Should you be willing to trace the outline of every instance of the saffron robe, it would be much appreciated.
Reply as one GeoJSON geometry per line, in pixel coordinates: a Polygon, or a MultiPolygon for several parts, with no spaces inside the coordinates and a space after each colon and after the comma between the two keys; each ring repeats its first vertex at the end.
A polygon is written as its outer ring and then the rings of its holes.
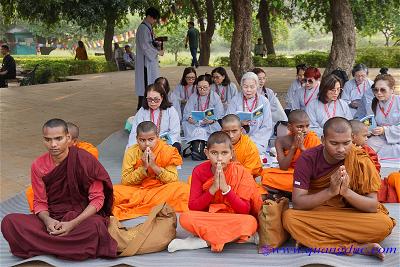
{"type": "MultiPolygon", "coordinates": [[[[293,176],[295,165],[297,160],[300,156],[302,152],[300,149],[297,149],[292,159],[290,166],[287,170],[282,170],[278,168],[265,168],[262,172],[262,184],[266,186],[285,191],[289,192],[293,192],[293,176]]],[[[312,131],[307,133],[304,139],[304,147],[307,149],[317,146],[321,144],[321,142],[317,135],[312,131]]],[[[284,151],[286,156],[290,151],[284,151]]]]}
{"type": "MultiPolygon", "coordinates": [[[[93,145],[87,142],[82,141],[78,141],[76,145],[75,146],[77,147],[85,150],[91,154],[98,160],[98,152],[97,148],[93,145]]],[[[26,190],[25,192],[28,204],[31,211],[33,212],[33,208],[34,194],[32,187],[33,186],[29,186],[26,190]]]]}
{"type": "Polygon", "coordinates": [[[146,172],[141,159],[143,152],[137,144],[130,147],[125,153],[122,166],[122,177],[120,185],[114,185],[114,201],[113,214],[120,220],[124,220],[139,217],[144,215],[148,215],[153,207],[166,201],[176,212],[180,212],[188,210],[189,187],[188,183],[178,182],[177,166],[182,165],[182,159],[176,148],[168,145],[163,141],[159,140],[152,151],[155,156],[155,163],[163,170],[158,177],[150,167],[146,172]]]}
{"type": "Polygon", "coordinates": [[[239,242],[244,242],[257,231],[257,215],[262,206],[262,201],[254,180],[248,171],[242,166],[236,162],[231,162],[224,171],[227,183],[231,187],[231,191],[224,196],[219,189],[213,196],[209,192],[209,188],[213,185],[214,176],[211,170],[211,163],[207,161],[195,167],[192,174],[191,193],[189,205],[190,210],[181,214],[180,218],[180,223],[183,228],[211,244],[211,251],[222,251],[224,244],[234,241],[239,242]],[[241,202],[246,201],[250,206],[248,214],[236,214],[232,206],[232,198],[237,200],[238,196],[241,202]],[[198,186],[202,192],[200,196],[192,194],[199,190],[198,186]],[[209,203],[197,203],[206,198],[209,203]],[[197,204],[204,204],[205,210],[197,204]]]}
{"type": "MultiPolygon", "coordinates": [[[[358,247],[362,244],[369,243],[378,243],[384,240],[391,232],[395,224],[395,220],[388,216],[388,212],[382,204],[378,203],[377,213],[369,213],[360,211],[347,203],[343,197],[339,195],[329,200],[320,206],[310,210],[301,210],[289,209],[284,212],[283,217],[283,223],[284,227],[292,236],[296,241],[308,247],[315,248],[323,248],[348,249],[352,247],[358,247]]],[[[344,165],[350,178],[349,188],[358,194],[365,195],[378,191],[381,183],[380,177],[375,167],[366,153],[361,149],[353,146],[344,161],[344,165]]],[[[328,188],[330,184],[330,176],[334,173],[341,164],[336,164],[324,175],[320,177],[308,177],[310,183],[308,189],[311,194],[313,194],[328,188]]],[[[316,165],[324,158],[321,153],[322,159],[311,159],[310,155],[315,151],[309,150],[301,156],[299,160],[303,161],[300,167],[300,162],[297,163],[296,168],[305,168],[316,169],[316,165]]],[[[297,176],[293,186],[301,188],[308,184],[297,182],[297,176]]],[[[323,151],[322,145],[311,149],[323,151]]]]}
{"type": "Polygon", "coordinates": [[[43,179],[46,189],[49,214],[51,218],[61,221],[70,221],[82,213],[89,203],[88,190],[92,183],[99,181],[103,182],[104,203],[101,209],[94,215],[88,218],[78,225],[66,236],[53,236],[48,233],[44,224],[36,215],[16,214],[9,214],[2,219],[1,228],[4,237],[9,243],[11,251],[17,257],[28,258],[39,255],[53,255],[64,259],[77,260],[100,257],[117,257],[117,243],[109,234],[107,228],[113,201],[113,190],[110,178],[103,166],[93,157],[84,151],[71,146],[67,158],[56,167],[47,175],[43,179]]]}

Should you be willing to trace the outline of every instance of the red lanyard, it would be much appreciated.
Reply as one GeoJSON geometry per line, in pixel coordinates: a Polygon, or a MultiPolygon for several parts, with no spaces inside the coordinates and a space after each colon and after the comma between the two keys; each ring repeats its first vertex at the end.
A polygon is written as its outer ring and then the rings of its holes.
{"type": "Polygon", "coordinates": [[[210,94],[209,94],[206,101],[204,105],[201,105],[201,98],[202,97],[198,96],[198,108],[201,110],[199,111],[203,111],[207,109],[209,105],[210,98],[210,94]]]}
{"type": "Polygon", "coordinates": [[[249,112],[252,112],[256,106],[257,102],[257,93],[256,95],[251,108],[248,106],[247,98],[246,100],[245,97],[243,98],[244,106],[249,112]]]}
{"type": "Polygon", "coordinates": [[[159,113],[159,114],[158,118],[157,123],[155,122],[154,113],[155,111],[152,109],[150,109],[151,121],[155,124],[156,124],[158,131],[159,129],[160,131],[160,127],[162,115],[162,111],[160,108],[159,113]]]}
{"type": "Polygon", "coordinates": [[[303,99],[304,97],[304,103],[306,107],[310,101],[315,93],[317,89],[318,85],[317,84],[314,88],[314,90],[309,98],[306,100],[306,97],[307,89],[304,89],[304,95],[303,99]]]}
{"type": "Polygon", "coordinates": [[[324,105],[325,111],[328,117],[328,119],[334,117],[335,117],[336,111],[336,107],[337,101],[334,101],[334,106],[332,116],[331,115],[329,111],[328,106],[326,103],[324,105]]]}
{"type": "Polygon", "coordinates": [[[226,101],[225,96],[225,88],[226,87],[222,86],[222,90],[220,94],[219,87],[220,86],[216,85],[217,90],[217,94],[218,93],[220,97],[222,102],[225,102],[226,101]]]}
{"type": "MultiPolygon", "coordinates": [[[[366,83],[364,80],[363,85],[364,85],[363,92],[364,94],[366,90],[366,83]]],[[[357,89],[360,95],[361,95],[361,91],[359,87],[361,85],[357,85],[357,89]]]]}
{"type": "Polygon", "coordinates": [[[386,118],[389,114],[393,105],[395,97],[395,95],[393,95],[387,111],[386,113],[384,109],[379,103],[379,107],[381,111],[385,117],[386,118]]]}

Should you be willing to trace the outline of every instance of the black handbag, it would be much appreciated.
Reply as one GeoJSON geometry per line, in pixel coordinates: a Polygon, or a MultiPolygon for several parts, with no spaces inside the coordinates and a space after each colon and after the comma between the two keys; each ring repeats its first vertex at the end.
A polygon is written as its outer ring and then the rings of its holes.
{"type": "Polygon", "coordinates": [[[206,160],[207,158],[204,152],[205,146],[206,148],[206,142],[202,140],[193,140],[192,142],[191,140],[189,147],[188,147],[184,150],[183,155],[184,157],[188,157],[190,155],[193,161],[199,161],[206,160]],[[191,152],[189,154],[188,152],[189,148],[191,152]]]}

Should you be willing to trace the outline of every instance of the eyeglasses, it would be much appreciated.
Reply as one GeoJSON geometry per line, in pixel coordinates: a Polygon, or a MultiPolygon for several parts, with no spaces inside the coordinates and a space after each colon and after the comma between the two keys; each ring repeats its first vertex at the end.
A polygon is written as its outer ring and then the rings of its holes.
{"type": "Polygon", "coordinates": [[[148,98],[150,97],[146,98],[147,102],[150,103],[156,103],[156,104],[160,102],[162,100],[159,98],[148,98]]]}
{"type": "Polygon", "coordinates": [[[219,75],[214,75],[211,77],[215,80],[216,79],[222,79],[223,77],[219,75]]]}
{"type": "Polygon", "coordinates": [[[194,76],[186,76],[185,78],[188,80],[194,80],[197,78],[194,76]]]}
{"type": "Polygon", "coordinates": [[[387,92],[387,89],[383,88],[372,88],[373,93],[376,94],[380,92],[383,94],[387,92]]]}
{"type": "Polygon", "coordinates": [[[302,81],[303,83],[307,83],[311,84],[315,81],[312,79],[303,79],[302,81]]]}
{"type": "Polygon", "coordinates": [[[203,87],[198,86],[198,88],[197,86],[198,90],[205,91],[209,89],[209,86],[201,86],[203,87]]]}
{"type": "Polygon", "coordinates": [[[339,92],[343,89],[341,88],[331,88],[333,89],[329,89],[329,91],[334,92],[339,92]]]}

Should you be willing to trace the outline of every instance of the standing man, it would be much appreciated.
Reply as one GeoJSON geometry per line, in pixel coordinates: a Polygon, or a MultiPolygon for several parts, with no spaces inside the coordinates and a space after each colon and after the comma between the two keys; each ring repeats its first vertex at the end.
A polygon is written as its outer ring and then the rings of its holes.
{"type": "Polygon", "coordinates": [[[7,87],[6,83],[6,79],[15,79],[16,77],[16,64],[14,59],[10,54],[10,50],[8,45],[3,44],[1,47],[1,53],[3,56],[3,61],[2,66],[0,70],[0,88],[4,88],[7,87]]]}
{"type": "Polygon", "coordinates": [[[142,105],[145,89],[148,85],[154,83],[155,79],[159,77],[159,68],[158,55],[162,56],[164,52],[161,48],[160,44],[155,40],[155,36],[153,31],[153,27],[158,21],[160,17],[160,13],[155,7],[151,7],[146,10],[146,16],[142,23],[138,27],[136,35],[136,50],[135,73],[135,83],[136,93],[138,97],[138,103],[137,110],[139,110],[142,105]]]}
{"type": "Polygon", "coordinates": [[[265,44],[263,44],[263,42],[262,38],[258,38],[257,43],[258,44],[255,44],[254,50],[254,54],[255,56],[259,56],[264,57],[267,51],[266,48],[265,44]]]}
{"type": "Polygon", "coordinates": [[[194,67],[198,68],[199,65],[197,59],[197,51],[199,44],[199,31],[195,28],[194,27],[194,23],[195,22],[192,21],[188,22],[188,28],[187,35],[185,41],[185,48],[187,48],[187,45],[189,41],[189,46],[190,52],[192,56],[192,61],[191,66],[194,67]]]}

